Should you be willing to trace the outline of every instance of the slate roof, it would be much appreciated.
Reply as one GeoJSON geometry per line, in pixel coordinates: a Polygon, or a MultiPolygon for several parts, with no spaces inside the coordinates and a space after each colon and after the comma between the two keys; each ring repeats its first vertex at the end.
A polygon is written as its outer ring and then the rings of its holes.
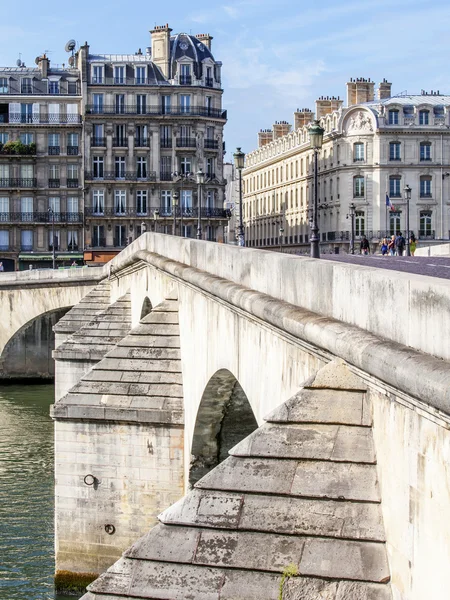
{"type": "Polygon", "coordinates": [[[159,516],[160,523],[130,548],[117,563],[91,585],[82,600],[164,599],[169,600],[279,600],[282,570],[293,564],[300,575],[286,579],[282,591],[283,600],[391,600],[389,573],[372,435],[371,412],[364,384],[351,374],[342,361],[332,362],[317,374],[316,378],[266,418],[266,423],[232,449],[229,457],[199,481],[191,492],[159,516]]]}

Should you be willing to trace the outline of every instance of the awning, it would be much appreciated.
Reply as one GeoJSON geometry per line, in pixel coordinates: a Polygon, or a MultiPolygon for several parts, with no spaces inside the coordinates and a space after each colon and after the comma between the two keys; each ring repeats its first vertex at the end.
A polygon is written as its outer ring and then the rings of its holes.
{"type": "MultiPolygon", "coordinates": [[[[51,254],[19,254],[19,260],[30,261],[52,261],[53,258],[51,254]]],[[[83,254],[76,253],[64,254],[56,254],[56,261],[67,260],[83,260],[83,254]]]]}

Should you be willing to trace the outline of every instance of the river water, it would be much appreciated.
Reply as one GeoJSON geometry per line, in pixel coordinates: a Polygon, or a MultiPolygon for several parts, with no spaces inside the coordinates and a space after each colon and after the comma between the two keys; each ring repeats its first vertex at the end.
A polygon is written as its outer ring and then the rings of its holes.
{"type": "Polygon", "coordinates": [[[66,596],[55,596],[53,586],[54,562],[54,526],[53,423],[49,416],[49,407],[54,397],[54,385],[36,385],[24,383],[20,385],[0,385],[0,600],[64,600],[66,596]]]}

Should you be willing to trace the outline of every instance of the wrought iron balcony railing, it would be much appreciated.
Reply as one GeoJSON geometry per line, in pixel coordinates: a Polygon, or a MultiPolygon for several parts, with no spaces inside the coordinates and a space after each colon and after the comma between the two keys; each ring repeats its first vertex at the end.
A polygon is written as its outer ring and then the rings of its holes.
{"type": "Polygon", "coordinates": [[[135,140],[135,147],[148,147],[149,145],[149,139],[147,138],[142,138],[136,137],[135,140]]]}
{"type": "Polygon", "coordinates": [[[48,180],[48,187],[51,188],[59,188],[60,186],[60,179],[54,179],[54,178],[48,180]]]}
{"type": "Polygon", "coordinates": [[[176,143],[177,148],[195,148],[196,146],[196,139],[192,137],[181,137],[177,138],[176,143]]]}
{"type": "Polygon", "coordinates": [[[79,182],[78,178],[68,178],[67,181],[67,187],[70,188],[78,188],[79,186],[79,182]]]}
{"type": "Polygon", "coordinates": [[[48,115],[38,115],[17,113],[1,114],[0,123],[21,124],[45,125],[52,124],[81,124],[81,116],[73,114],[65,115],[50,114],[48,115]]]}
{"type": "Polygon", "coordinates": [[[85,172],[85,180],[95,180],[99,181],[106,180],[134,181],[142,181],[156,182],[156,172],[152,171],[147,171],[146,175],[140,174],[136,172],[110,172],[104,171],[103,174],[95,174],[92,172],[85,172]]]}
{"type": "Polygon", "coordinates": [[[60,155],[60,146],[48,146],[48,154],[51,155],[60,155]]]}
{"type": "MultiPolygon", "coordinates": [[[[9,223],[53,223],[53,216],[47,211],[43,212],[4,212],[0,213],[0,222],[9,223]]],[[[80,212],[59,212],[54,214],[54,223],[82,223],[83,219],[83,214],[80,212]]]]}
{"type": "Polygon", "coordinates": [[[128,147],[128,138],[113,138],[113,146],[116,147],[128,147]]]}
{"type": "Polygon", "coordinates": [[[77,146],[67,146],[67,155],[72,155],[70,156],[78,155],[79,151],[79,147],[77,146]]]}
{"type": "MultiPolygon", "coordinates": [[[[150,105],[146,107],[146,115],[155,116],[188,116],[186,117],[196,116],[223,119],[227,120],[227,110],[198,106],[160,106],[150,105]]],[[[99,115],[111,114],[132,115],[139,115],[142,108],[132,104],[124,105],[103,105],[99,106],[95,105],[87,105],[86,110],[88,114],[99,115]]]]}
{"type": "Polygon", "coordinates": [[[162,138],[160,141],[160,147],[163,148],[172,148],[172,139],[162,138]]]}
{"type": "MultiPolygon", "coordinates": [[[[148,207],[146,214],[142,210],[138,210],[134,208],[123,208],[125,209],[111,208],[96,209],[87,207],[85,210],[85,216],[89,218],[102,217],[111,218],[128,217],[126,218],[148,216],[153,220],[155,213],[159,215],[159,219],[170,218],[174,216],[173,207],[160,206],[154,207],[148,207]]],[[[228,219],[231,215],[231,211],[221,208],[215,208],[201,207],[201,219],[228,219]]],[[[184,207],[182,212],[183,218],[192,219],[198,218],[198,208],[184,207]]],[[[181,217],[181,207],[176,207],[176,216],[181,217]]]]}
{"type": "Polygon", "coordinates": [[[188,75],[180,75],[179,80],[180,85],[191,85],[192,83],[192,76],[188,75]]]}
{"type": "Polygon", "coordinates": [[[91,140],[91,146],[96,147],[105,147],[106,145],[106,138],[104,137],[92,137],[91,140]]]}
{"type": "Polygon", "coordinates": [[[2,178],[0,181],[0,188],[32,188],[37,187],[37,178],[2,178]]]}
{"type": "Polygon", "coordinates": [[[218,140],[206,139],[204,141],[204,148],[207,149],[218,149],[219,145],[219,144],[218,140]]]}
{"type": "Polygon", "coordinates": [[[208,87],[213,87],[213,78],[210,77],[206,77],[205,80],[205,85],[208,87]]]}

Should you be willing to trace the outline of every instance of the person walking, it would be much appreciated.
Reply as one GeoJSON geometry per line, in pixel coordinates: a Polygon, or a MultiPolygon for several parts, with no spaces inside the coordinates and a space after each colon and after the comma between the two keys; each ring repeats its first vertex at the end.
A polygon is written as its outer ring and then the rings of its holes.
{"type": "Polygon", "coordinates": [[[406,243],[405,238],[403,237],[401,232],[400,231],[395,239],[395,246],[397,253],[398,256],[403,256],[404,251],[406,243]]]}
{"type": "Polygon", "coordinates": [[[394,256],[395,254],[395,236],[393,235],[392,234],[391,238],[388,243],[388,249],[391,256],[394,256]]]}
{"type": "Polygon", "coordinates": [[[416,240],[415,236],[413,232],[411,232],[410,239],[410,250],[411,256],[413,256],[415,255],[416,245],[416,240]]]}
{"type": "Polygon", "coordinates": [[[365,235],[363,235],[360,244],[360,252],[361,254],[368,255],[370,250],[370,245],[365,235]]]}
{"type": "Polygon", "coordinates": [[[3,272],[4,270],[3,262],[0,262],[0,272],[3,272]]]}
{"type": "Polygon", "coordinates": [[[383,256],[387,255],[388,251],[388,243],[386,238],[383,238],[381,246],[381,252],[383,256]]]}

